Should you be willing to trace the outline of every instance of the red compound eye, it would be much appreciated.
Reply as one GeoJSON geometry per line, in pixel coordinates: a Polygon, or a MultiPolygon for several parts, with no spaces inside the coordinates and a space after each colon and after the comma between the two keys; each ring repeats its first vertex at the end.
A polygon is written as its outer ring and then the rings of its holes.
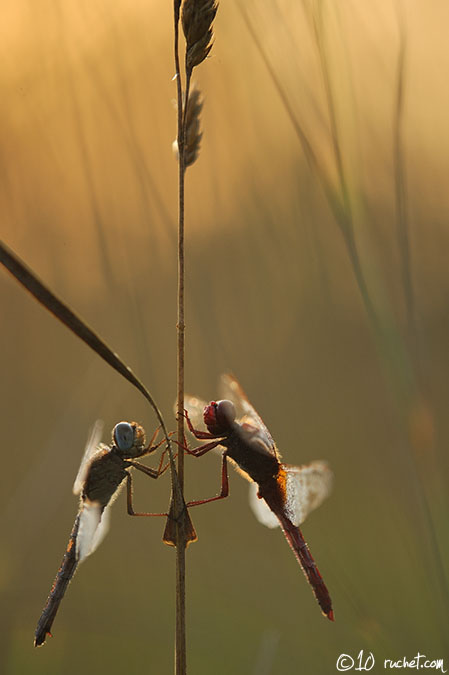
{"type": "Polygon", "coordinates": [[[214,400],[204,408],[203,416],[204,422],[207,427],[215,427],[217,423],[217,404],[214,400]]]}
{"type": "Polygon", "coordinates": [[[235,419],[235,408],[232,402],[228,400],[221,400],[217,402],[213,401],[205,407],[203,415],[205,424],[212,433],[226,433],[230,428],[235,419]]]}

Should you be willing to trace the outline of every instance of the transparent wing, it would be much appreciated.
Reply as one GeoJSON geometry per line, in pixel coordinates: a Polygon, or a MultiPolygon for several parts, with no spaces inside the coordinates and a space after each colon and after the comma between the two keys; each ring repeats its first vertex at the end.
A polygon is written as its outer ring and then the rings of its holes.
{"type": "Polygon", "coordinates": [[[81,562],[88,556],[95,551],[103,540],[109,529],[110,517],[110,503],[102,512],[99,502],[93,502],[85,499],[80,516],[80,520],[76,543],[77,558],[81,562]]]}
{"type": "MultiPolygon", "coordinates": [[[[206,401],[197,397],[186,395],[184,401],[185,409],[187,410],[190,419],[194,428],[200,430],[206,430],[203,418],[203,413],[204,409],[207,404],[206,401]]],[[[222,455],[223,449],[220,445],[212,451],[216,454],[222,455]]]]}
{"type": "MultiPolygon", "coordinates": [[[[302,524],[310,512],[318,507],[329,496],[332,487],[333,475],[327,464],[322,461],[317,461],[305,466],[299,467],[281,465],[286,473],[286,496],[285,513],[294,525],[298,526],[302,524]]],[[[259,499],[257,495],[258,488],[255,483],[250,485],[249,499],[250,505],[257,519],[267,527],[272,528],[279,526],[279,521],[263,499],[259,499]]]]}
{"type": "Polygon", "coordinates": [[[101,508],[98,502],[91,502],[87,500],[84,503],[80,516],[80,520],[76,543],[76,547],[77,557],[79,561],[84,560],[90,553],[92,548],[92,544],[96,530],[100,522],[101,516],[101,508]]]}
{"type": "Polygon", "coordinates": [[[192,424],[195,429],[205,429],[203,418],[203,413],[204,409],[207,404],[205,400],[189,395],[185,395],[184,402],[185,408],[187,411],[192,424]]]}
{"type": "Polygon", "coordinates": [[[99,546],[102,542],[106,535],[109,530],[110,524],[110,520],[112,500],[111,500],[104,510],[100,517],[100,521],[96,529],[93,537],[89,555],[95,551],[99,546]]]}
{"type": "Polygon", "coordinates": [[[258,521],[267,527],[273,529],[280,526],[279,520],[278,519],[268,506],[264,499],[260,499],[258,496],[258,486],[255,482],[251,482],[249,486],[249,503],[252,510],[258,521]]]}
{"type": "MultiPolygon", "coordinates": [[[[94,424],[90,432],[89,436],[81,462],[73,487],[73,494],[80,494],[82,490],[87,474],[88,469],[92,458],[99,448],[104,426],[103,420],[97,420],[94,424]]],[[[107,447],[102,444],[102,448],[107,447]]]]}
{"type": "Polygon", "coordinates": [[[315,461],[308,465],[297,467],[286,465],[281,466],[286,472],[286,514],[294,525],[299,526],[306,518],[310,512],[318,507],[329,495],[332,489],[333,475],[326,462],[322,461],[315,461]]]}
{"type": "Polygon", "coordinates": [[[274,453],[279,457],[273,438],[262,420],[248,399],[245,393],[235,377],[230,374],[223,374],[220,379],[220,386],[221,394],[224,398],[232,401],[236,409],[237,415],[241,424],[246,423],[258,429],[261,433],[264,442],[268,444],[274,453]]]}

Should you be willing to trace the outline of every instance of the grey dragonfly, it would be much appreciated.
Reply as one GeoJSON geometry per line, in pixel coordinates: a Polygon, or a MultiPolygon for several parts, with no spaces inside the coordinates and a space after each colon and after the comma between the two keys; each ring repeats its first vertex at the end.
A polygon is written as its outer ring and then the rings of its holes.
{"type": "Polygon", "coordinates": [[[132,477],[129,469],[134,468],[155,479],[164,473],[168,466],[162,467],[164,452],[162,454],[158,470],[148,467],[135,460],[152,453],[165,441],[155,444],[158,428],[147,446],[144,428],[137,423],[123,421],[115,425],[112,434],[112,443],[108,446],[100,442],[103,426],[102,422],[96,423],[88,441],[74,485],[73,492],[80,495],[80,506],[70,536],[66,551],[37,626],[35,634],[35,647],[44,644],[47,635],[51,635],[51,628],[62,599],[79,563],[96,550],[106,534],[108,527],[110,507],[126,480],[127,492],[127,509],[129,514],[134,516],[163,515],[168,514],[151,514],[134,512],[132,500],[132,477]]]}

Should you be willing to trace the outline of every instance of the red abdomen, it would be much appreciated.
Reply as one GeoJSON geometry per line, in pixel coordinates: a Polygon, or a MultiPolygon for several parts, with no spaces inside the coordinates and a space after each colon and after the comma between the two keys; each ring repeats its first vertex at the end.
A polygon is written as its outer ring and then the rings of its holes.
{"type": "Polygon", "coordinates": [[[295,525],[291,521],[285,513],[286,495],[285,490],[285,472],[281,468],[276,479],[274,479],[259,487],[259,493],[265,500],[270,508],[279,520],[281,526],[285,536],[312,589],[322,611],[330,620],[334,621],[334,616],[331,599],[327,588],[305,541],[300,529],[295,525]]]}

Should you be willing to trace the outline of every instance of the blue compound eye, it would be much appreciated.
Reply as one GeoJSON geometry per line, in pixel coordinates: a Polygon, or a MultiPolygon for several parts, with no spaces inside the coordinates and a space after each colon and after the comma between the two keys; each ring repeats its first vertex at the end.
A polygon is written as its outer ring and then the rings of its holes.
{"type": "Polygon", "coordinates": [[[133,426],[127,422],[120,422],[114,427],[113,434],[113,438],[114,442],[118,449],[123,452],[128,451],[133,447],[134,443],[134,434],[135,434],[133,426]]]}

